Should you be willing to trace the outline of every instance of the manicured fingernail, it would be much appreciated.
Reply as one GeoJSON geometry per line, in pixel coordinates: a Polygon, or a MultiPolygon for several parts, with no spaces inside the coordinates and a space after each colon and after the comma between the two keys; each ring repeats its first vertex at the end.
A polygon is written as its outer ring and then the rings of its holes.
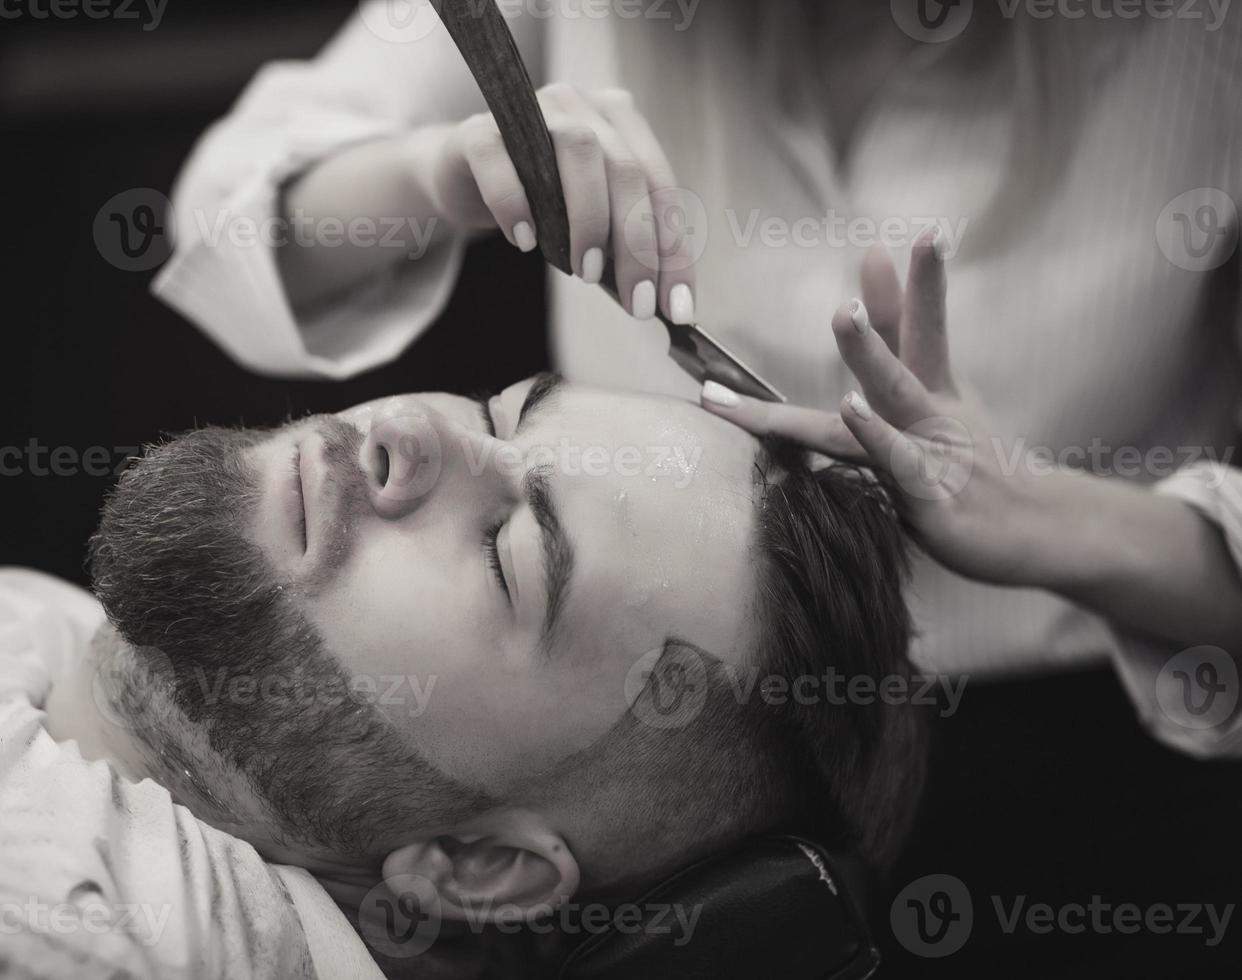
{"type": "Polygon", "coordinates": [[[846,401],[851,411],[857,416],[864,421],[869,420],[873,417],[872,410],[863,397],[857,391],[850,391],[846,397],[846,401]]]}
{"type": "Polygon", "coordinates": [[[858,334],[866,334],[870,326],[869,314],[861,300],[856,298],[852,300],[848,307],[852,321],[858,334]]]}
{"type": "Polygon", "coordinates": [[[523,221],[516,224],[513,229],[513,237],[516,245],[523,252],[529,252],[535,249],[537,244],[535,234],[532,226],[527,222],[523,221]]]}
{"type": "Polygon", "coordinates": [[[677,284],[670,292],[669,300],[671,319],[675,324],[691,324],[694,320],[694,301],[692,292],[687,284],[677,284]]]}
{"type": "Polygon", "coordinates": [[[632,295],[632,316],[640,320],[647,320],[654,317],[656,308],[656,290],[654,282],[650,280],[643,280],[634,287],[632,295]]]}
{"type": "Polygon", "coordinates": [[[588,250],[584,253],[582,261],[582,278],[586,283],[597,284],[602,280],[604,262],[604,257],[602,249],[596,247],[588,250]]]}
{"type": "Polygon", "coordinates": [[[947,241],[942,229],[937,225],[932,228],[928,236],[927,241],[931,245],[934,257],[940,261],[944,260],[947,247],[947,241]]]}
{"type": "Polygon", "coordinates": [[[739,396],[732,390],[712,380],[708,380],[704,383],[701,394],[704,400],[723,407],[736,407],[740,404],[739,396]]]}

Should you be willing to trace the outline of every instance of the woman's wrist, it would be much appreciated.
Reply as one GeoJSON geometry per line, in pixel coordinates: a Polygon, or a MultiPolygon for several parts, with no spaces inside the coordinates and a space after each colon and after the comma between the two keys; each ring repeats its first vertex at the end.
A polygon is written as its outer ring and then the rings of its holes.
{"type": "Polygon", "coordinates": [[[1152,489],[1075,471],[1063,471],[1040,478],[1040,544],[1032,561],[1030,585],[1048,589],[1077,604],[1096,611],[1123,627],[1187,645],[1210,643],[1235,649],[1242,634],[1242,582],[1220,530],[1182,501],[1155,493],[1152,489]]]}
{"type": "Polygon", "coordinates": [[[1028,585],[1049,590],[1078,601],[1109,583],[1135,575],[1136,556],[1130,546],[1134,531],[1125,527],[1130,494],[1142,492],[1075,470],[1057,469],[1025,476],[1023,497],[1032,516],[1030,538],[1031,556],[1028,585]]]}

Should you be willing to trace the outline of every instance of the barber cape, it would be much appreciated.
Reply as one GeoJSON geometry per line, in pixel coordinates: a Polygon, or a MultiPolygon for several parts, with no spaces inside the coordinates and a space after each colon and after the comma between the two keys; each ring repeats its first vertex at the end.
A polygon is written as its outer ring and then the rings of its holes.
{"type": "Polygon", "coordinates": [[[125,977],[170,980],[177,978],[303,978],[381,980],[382,976],[347,920],[313,878],[302,869],[267,864],[250,845],[202,823],[152,780],[130,783],[105,762],[85,762],[75,742],[57,743],[44,728],[42,707],[55,679],[82,657],[104,613],[90,593],[38,572],[0,568],[0,972],[70,980],[125,977]]]}

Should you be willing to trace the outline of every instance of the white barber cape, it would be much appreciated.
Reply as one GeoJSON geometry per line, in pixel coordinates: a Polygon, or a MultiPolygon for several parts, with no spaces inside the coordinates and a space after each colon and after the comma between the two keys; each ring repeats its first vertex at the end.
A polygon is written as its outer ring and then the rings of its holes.
{"type": "Polygon", "coordinates": [[[81,657],[104,614],[91,594],[47,575],[23,569],[0,569],[0,975],[58,980],[111,980],[120,976],[145,980],[302,980],[382,980],[382,976],[343,914],[308,873],[300,869],[269,865],[249,845],[200,822],[150,779],[136,784],[119,776],[107,762],[84,762],[74,742],[56,743],[43,727],[41,708],[56,678],[81,657]]]}

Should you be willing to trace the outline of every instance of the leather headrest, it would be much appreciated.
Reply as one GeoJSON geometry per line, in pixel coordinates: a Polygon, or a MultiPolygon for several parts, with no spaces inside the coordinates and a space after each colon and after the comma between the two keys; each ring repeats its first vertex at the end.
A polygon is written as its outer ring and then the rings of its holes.
{"type": "Polygon", "coordinates": [[[647,893],[576,949],[562,967],[559,980],[710,980],[778,977],[784,980],[862,980],[874,973],[880,959],[872,943],[860,908],[846,879],[853,867],[807,839],[786,836],[755,838],[732,852],[686,867],[647,893]]]}

